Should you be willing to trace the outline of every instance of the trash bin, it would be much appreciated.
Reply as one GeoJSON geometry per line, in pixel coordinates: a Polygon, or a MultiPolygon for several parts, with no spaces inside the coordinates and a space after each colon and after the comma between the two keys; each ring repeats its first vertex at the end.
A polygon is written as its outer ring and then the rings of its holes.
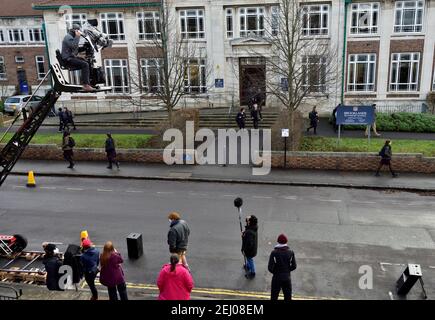
{"type": "Polygon", "coordinates": [[[400,277],[396,282],[397,292],[400,295],[406,295],[411,289],[416,282],[422,277],[422,273],[420,265],[416,264],[408,264],[408,265],[400,277]]]}
{"type": "Polygon", "coordinates": [[[128,257],[131,259],[137,259],[143,255],[143,247],[142,234],[138,233],[132,233],[128,235],[127,239],[127,243],[128,257]]]}

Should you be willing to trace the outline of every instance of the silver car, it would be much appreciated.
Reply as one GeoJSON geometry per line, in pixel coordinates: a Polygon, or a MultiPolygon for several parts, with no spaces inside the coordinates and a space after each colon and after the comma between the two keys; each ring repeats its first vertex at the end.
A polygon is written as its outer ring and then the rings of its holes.
{"type": "Polygon", "coordinates": [[[42,99],[42,97],[38,96],[33,96],[30,102],[29,100],[31,96],[29,95],[16,95],[18,96],[14,96],[7,98],[4,104],[4,113],[8,114],[13,115],[19,112],[25,104],[29,101],[29,102],[26,107],[26,111],[29,111],[31,107],[32,108],[35,107],[39,104],[42,99]]]}

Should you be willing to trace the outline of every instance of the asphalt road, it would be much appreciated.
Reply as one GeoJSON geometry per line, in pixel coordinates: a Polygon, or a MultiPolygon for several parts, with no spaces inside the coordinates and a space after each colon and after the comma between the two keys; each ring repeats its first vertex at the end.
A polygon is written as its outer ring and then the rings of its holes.
{"type": "MultiPolygon", "coordinates": [[[[63,242],[62,251],[70,243],[78,243],[80,231],[87,229],[96,246],[102,246],[106,240],[112,240],[126,259],[125,268],[127,280],[133,283],[154,284],[161,266],[169,259],[166,237],[168,226],[167,214],[172,210],[178,210],[191,226],[188,259],[197,288],[217,288],[268,293],[271,276],[267,270],[268,257],[279,233],[285,232],[290,240],[289,244],[296,253],[298,268],[292,275],[295,296],[307,297],[347,298],[356,299],[398,299],[394,292],[394,284],[408,262],[421,264],[426,290],[430,299],[435,299],[435,197],[414,194],[325,188],[149,181],[39,177],[35,189],[25,188],[26,177],[10,176],[0,190],[0,233],[10,234],[17,233],[27,235],[30,249],[39,250],[43,241],[63,242]],[[256,258],[257,278],[249,282],[243,276],[238,215],[233,205],[233,199],[239,195],[244,199],[243,215],[254,214],[259,217],[259,250],[256,258]],[[145,255],[137,261],[127,260],[126,237],[131,232],[143,233],[145,255]],[[361,290],[358,285],[361,276],[358,272],[361,266],[370,266],[373,271],[373,289],[361,290]]],[[[421,288],[416,285],[411,292],[409,299],[420,299],[421,288]]],[[[245,298],[242,292],[238,297],[245,298]]]]}

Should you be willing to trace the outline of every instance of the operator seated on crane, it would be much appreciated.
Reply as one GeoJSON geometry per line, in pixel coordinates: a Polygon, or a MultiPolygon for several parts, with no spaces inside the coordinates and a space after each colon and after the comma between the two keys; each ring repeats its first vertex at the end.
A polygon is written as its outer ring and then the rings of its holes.
{"type": "Polygon", "coordinates": [[[92,91],[96,90],[90,85],[90,68],[89,63],[77,55],[80,50],[79,45],[81,34],[80,27],[78,24],[74,24],[65,37],[62,43],[62,53],[61,51],[62,58],[67,64],[69,68],[80,69],[82,78],[83,88],[86,91],[92,91]]]}

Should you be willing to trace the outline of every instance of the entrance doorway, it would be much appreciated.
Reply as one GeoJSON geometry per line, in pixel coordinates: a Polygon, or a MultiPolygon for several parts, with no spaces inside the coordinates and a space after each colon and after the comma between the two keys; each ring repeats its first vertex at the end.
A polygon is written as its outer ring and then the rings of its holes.
{"type": "Polygon", "coordinates": [[[239,78],[240,98],[240,105],[249,105],[251,99],[255,98],[261,102],[261,106],[265,104],[266,96],[266,63],[264,58],[252,58],[240,58],[239,78]]]}

